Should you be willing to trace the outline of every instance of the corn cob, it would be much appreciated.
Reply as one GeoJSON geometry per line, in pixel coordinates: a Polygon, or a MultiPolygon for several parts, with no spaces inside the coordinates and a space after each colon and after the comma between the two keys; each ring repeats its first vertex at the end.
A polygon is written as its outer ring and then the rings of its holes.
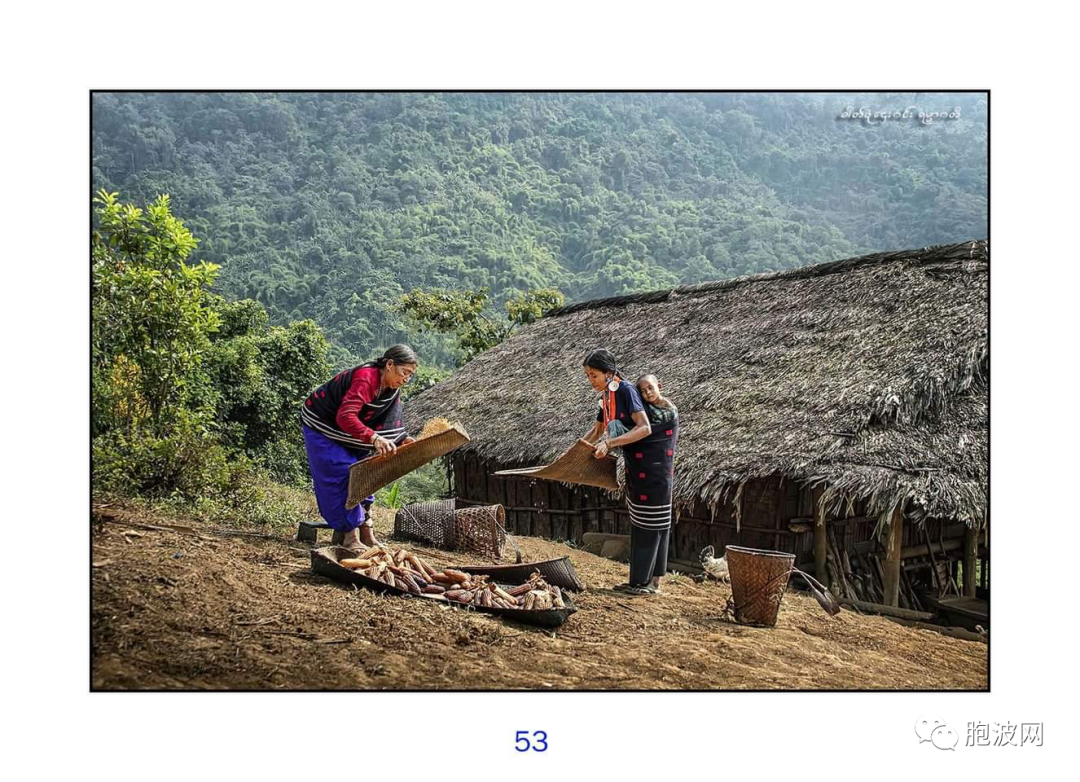
{"type": "Polygon", "coordinates": [[[481,605],[485,607],[492,607],[492,594],[490,590],[483,590],[481,593],[481,605]]]}
{"type": "Polygon", "coordinates": [[[553,607],[558,608],[565,608],[565,603],[562,597],[561,590],[556,586],[551,586],[551,593],[553,601],[553,607]]]}
{"type": "Polygon", "coordinates": [[[445,588],[443,586],[436,584],[429,584],[423,588],[423,592],[431,594],[442,594],[445,592],[445,588]]]}
{"type": "Polygon", "coordinates": [[[354,569],[365,569],[371,566],[372,563],[370,559],[351,558],[339,560],[339,564],[347,568],[354,569]]]}
{"type": "Polygon", "coordinates": [[[464,590],[455,589],[452,589],[445,591],[444,596],[448,599],[457,601],[462,594],[464,594],[464,590]]]}
{"type": "Polygon", "coordinates": [[[513,587],[508,592],[509,595],[516,598],[525,594],[532,589],[531,584],[527,582],[527,583],[513,587]]]}
{"type": "Polygon", "coordinates": [[[535,603],[536,597],[534,592],[530,591],[525,595],[524,610],[533,610],[535,603]]]}
{"type": "Polygon", "coordinates": [[[453,581],[460,583],[471,580],[470,579],[469,575],[461,571],[447,568],[442,572],[453,581]]]}
{"type": "Polygon", "coordinates": [[[499,598],[505,601],[514,601],[514,597],[509,593],[504,590],[496,584],[492,584],[492,589],[495,595],[499,598]]]}
{"type": "Polygon", "coordinates": [[[430,580],[431,574],[421,559],[414,554],[408,553],[406,556],[406,562],[427,579],[430,580]]]}

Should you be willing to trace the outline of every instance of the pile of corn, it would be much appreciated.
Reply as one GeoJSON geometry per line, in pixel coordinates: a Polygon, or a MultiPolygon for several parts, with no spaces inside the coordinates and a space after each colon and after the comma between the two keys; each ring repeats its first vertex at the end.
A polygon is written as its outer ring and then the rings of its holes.
{"type": "Polygon", "coordinates": [[[340,565],[360,572],[367,577],[415,594],[434,594],[462,604],[508,609],[541,610],[566,607],[559,587],[550,585],[535,572],[525,584],[505,590],[485,576],[468,574],[454,569],[437,570],[415,555],[403,549],[390,550],[379,545],[369,549],[356,558],[340,560],[340,565]]]}

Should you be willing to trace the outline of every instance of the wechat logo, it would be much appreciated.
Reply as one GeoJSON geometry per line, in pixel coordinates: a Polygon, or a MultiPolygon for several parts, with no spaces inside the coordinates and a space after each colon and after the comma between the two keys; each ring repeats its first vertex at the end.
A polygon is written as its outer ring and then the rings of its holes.
{"type": "Polygon", "coordinates": [[[958,741],[958,733],[946,725],[944,720],[937,716],[925,715],[916,720],[915,731],[919,739],[919,743],[929,742],[938,749],[945,750],[954,750],[958,741]]]}

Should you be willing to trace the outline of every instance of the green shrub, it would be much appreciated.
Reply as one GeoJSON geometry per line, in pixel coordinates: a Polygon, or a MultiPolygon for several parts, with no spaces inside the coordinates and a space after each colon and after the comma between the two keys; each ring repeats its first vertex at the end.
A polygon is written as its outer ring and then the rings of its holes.
{"type": "Polygon", "coordinates": [[[93,440],[92,459],[92,478],[95,489],[105,492],[152,498],[175,496],[191,500],[205,493],[220,495],[227,494],[233,483],[234,464],[226,450],[215,437],[188,423],[177,425],[162,436],[145,429],[115,430],[93,440]]]}
{"type": "Polygon", "coordinates": [[[298,419],[293,431],[286,436],[267,443],[257,455],[256,462],[265,469],[270,479],[278,483],[311,491],[311,477],[308,467],[307,456],[300,431],[298,419]]]}

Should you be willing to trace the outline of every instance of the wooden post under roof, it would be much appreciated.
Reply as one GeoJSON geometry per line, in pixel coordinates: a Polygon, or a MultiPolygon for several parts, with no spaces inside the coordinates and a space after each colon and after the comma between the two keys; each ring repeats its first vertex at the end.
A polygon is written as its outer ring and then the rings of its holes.
{"type": "Polygon", "coordinates": [[[830,587],[826,562],[827,543],[824,511],[820,506],[820,501],[823,491],[821,485],[812,489],[812,512],[814,520],[813,533],[813,544],[815,575],[821,582],[830,587]]]}
{"type": "Polygon", "coordinates": [[[902,501],[895,509],[890,520],[886,535],[886,554],[883,562],[884,588],[884,604],[895,607],[899,605],[899,598],[901,567],[901,552],[903,536],[904,503],[902,501]]]}
{"type": "Polygon", "coordinates": [[[963,596],[968,597],[976,597],[976,577],[977,571],[978,529],[967,525],[965,529],[963,556],[963,596]]]}

